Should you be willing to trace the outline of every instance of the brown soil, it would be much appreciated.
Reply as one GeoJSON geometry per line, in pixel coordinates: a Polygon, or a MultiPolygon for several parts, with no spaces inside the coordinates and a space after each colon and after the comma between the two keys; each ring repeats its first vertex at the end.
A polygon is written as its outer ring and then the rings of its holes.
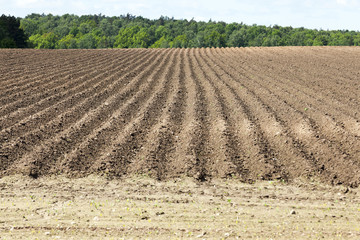
{"type": "Polygon", "coordinates": [[[231,176],[246,182],[277,179],[291,182],[303,178],[334,185],[358,186],[360,182],[360,59],[360,47],[283,47],[277,48],[150,49],[108,50],[0,50],[0,177],[18,173],[34,177],[63,174],[70,176],[86,176],[92,173],[116,177],[145,173],[159,180],[170,179],[185,175],[202,181],[231,176]]]}

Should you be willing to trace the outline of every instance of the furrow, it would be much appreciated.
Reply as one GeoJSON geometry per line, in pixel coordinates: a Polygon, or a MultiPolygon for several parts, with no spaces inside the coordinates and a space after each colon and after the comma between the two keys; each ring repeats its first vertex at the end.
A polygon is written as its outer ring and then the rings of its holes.
{"type": "Polygon", "coordinates": [[[184,48],[173,62],[174,68],[174,73],[170,72],[168,78],[170,78],[172,82],[167,84],[171,91],[169,99],[166,103],[157,123],[152,127],[147,137],[146,138],[147,140],[136,155],[135,160],[136,163],[130,172],[142,172],[147,174],[150,172],[159,180],[163,180],[174,170],[170,168],[172,160],[170,156],[174,149],[175,144],[178,139],[179,129],[182,124],[183,118],[183,114],[185,110],[184,101],[185,97],[184,72],[184,55],[185,51],[184,48]]]}
{"type": "MultiPolygon", "coordinates": [[[[318,102],[314,103],[315,100],[310,96],[303,94],[303,91],[298,91],[290,84],[281,84],[281,74],[277,74],[278,77],[276,82],[272,81],[272,78],[267,76],[266,74],[262,74],[262,76],[258,76],[259,79],[263,79],[261,82],[267,81],[266,87],[271,89],[273,95],[285,102],[293,108],[300,112],[304,117],[310,126],[312,126],[316,132],[321,133],[321,136],[317,133],[318,138],[326,139],[328,143],[327,144],[335,156],[341,156],[341,158],[346,158],[341,162],[346,162],[352,166],[357,166],[356,169],[360,167],[360,164],[358,160],[360,156],[360,145],[359,136],[360,124],[357,120],[349,118],[348,116],[333,111],[330,104],[322,104],[318,102]]],[[[259,72],[259,69],[254,69],[253,72],[259,72]]],[[[275,69],[270,72],[276,73],[275,69]]]]}
{"type": "MultiPolygon", "coordinates": [[[[63,169],[63,168],[78,172],[86,172],[92,167],[102,166],[102,156],[106,156],[109,152],[108,148],[112,145],[114,139],[116,139],[124,130],[126,124],[131,125],[133,124],[132,119],[142,113],[142,109],[143,103],[150,99],[152,94],[157,92],[160,82],[159,75],[162,75],[170,61],[172,55],[168,50],[166,55],[159,64],[160,67],[155,70],[149,67],[140,78],[148,78],[143,84],[139,86],[139,91],[131,97],[131,99],[126,102],[114,112],[108,121],[104,122],[87,136],[78,147],[64,157],[62,161],[59,161],[59,168],[63,169]]],[[[99,171],[103,171],[104,169],[101,170],[99,167],[99,171]]]]}
{"type": "Polygon", "coordinates": [[[230,160],[236,161],[233,157],[236,157],[233,152],[228,137],[230,134],[226,114],[224,111],[223,104],[221,101],[221,97],[217,89],[210,83],[212,81],[206,72],[199,56],[201,50],[197,50],[194,55],[192,55],[196,74],[197,72],[197,77],[205,92],[205,99],[209,104],[207,124],[209,125],[208,129],[209,133],[208,132],[209,137],[206,143],[208,149],[207,156],[207,164],[211,173],[211,177],[223,177],[230,176],[236,173],[236,165],[230,160]]]}
{"type": "MultiPolygon", "coordinates": [[[[239,72],[239,66],[230,66],[233,61],[229,56],[234,52],[226,53],[225,57],[217,51],[213,55],[212,59],[215,59],[220,66],[224,76],[228,76],[229,81],[228,83],[231,87],[241,99],[247,107],[249,107],[258,126],[266,136],[267,141],[273,146],[272,151],[275,151],[273,158],[273,160],[279,160],[286,173],[291,174],[290,178],[293,178],[303,176],[311,177],[320,167],[316,164],[316,160],[311,154],[307,154],[302,145],[294,136],[291,132],[286,122],[278,115],[278,111],[272,109],[269,105],[269,101],[263,101],[262,97],[273,94],[270,92],[264,91],[259,87],[259,91],[253,91],[251,87],[257,82],[253,79],[248,77],[246,74],[252,74],[252,72],[239,72]]],[[[285,104],[280,102],[279,101],[278,105],[285,104]]],[[[258,89],[257,85],[255,89],[258,89]]]]}
{"type": "MultiPolygon", "coordinates": [[[[264,102],[267,102],[267,106],[269,111],[277,114],[282,121],[284,121],[284,125],[287,125],[292,132],[293,138],[297,140],[296,142],[297,146],[306,157],[313,162],[312,166],[316,166],[316,174],[320,177],[333,184],[340,183],[344,183],[352,185],[357,184],[358,178],[356,171],[357,168],[350,170],[354,172],[354,177],[344,176],[339,177],[340,174],[335,172],[344,171],[346,165],[354,166],[354,162],[350,160],[348,155],[335,147],[333,145],[327,138],[320,133],[319,128],[312,119],[306,116],[304,112],[298,110],[288,103],[289,99],[284,100],[272,92],[277,88],[268,89],[271,82],[263,80],[261,76],[248,78],[252,81],[243,81],[242,84],[247,84],[247,87],[253,91],[256,96],[264,102]],[[342,159],[337,163],[339,167],[335,168],[334,163],[338,162],[333,159],[342,159]],[[263,85],[265,81],[267,85],[263,85]]],[[[239,67],[231,66],[234,60],[230,60],[228,63],[234,70],[239,71],[239,67]]],[[[257,73],[248,71],[247,74],[253,76],[257,73]]],[[[281,95],[283,98],[284,94],[281,95]]]]}
{"type": "MultiPolygon", "coordinates": [[[[69,71],[70,74],[62,75],[61,71],[59,70],[57,75],[58,79],[55,79],[55,77],[48,78],[48,76],[40,77],[42,79],[38,86],[33,88],[30,86],[25,86],[25,90],[23,92],[17,87],[13,88],[8,92],[4,92],[4,97],[1,102],[2,106],[0,110],[0,115],[6,115],[10,113],[19,109],[25,108],[29,105],[36,103],[47,98],[50,98],[55,95],[59,95],[64,89],[71,88],[71,86],[76,86],[78,81],[82,81],[84,75],[92,75],[97,74],[96,69],[91,69],[89,73],[89,69],[83,67],[80,71],[75,68],[69,71]],[[75,75],[71,74],[71,72],[75,72],[75,75]],[[78,80],[73,80],[73,76],[76,79],[78,80]]],[[[34,81],[36,84],[36,80],[32,79],[32,83],[28,84],[31,85],[34,81]]]]}
{"type": "MultiPolygon", "coordinates": [[[[64,129],[61,125],[56,127],[60,127],[53,137],[50,133],[54,133],[53,129],[49,129],[49,133],[45,135],[52,138],[48,140],[46,138],[37,140],[38,136],[30,135],[30,139],[38,142],[35,148],[29,151],[28,146],[25,141],[21,141],[22,146],[16,151],[10,151],[10,154],[15,155],[16,159],[26,165],[27,159],[28,158],[42,165],[42,162],[36,160],[44,156],[43,160],[47,157],[49,157],[49,163],[52,156],[55,160],[57,156],[61,155],[63,150],[71,147],[89,132],[96,127],[104,120],[104,121],[110,117],[111,113],[117,109],[118,105],[134,94],[133,92],[138,90],[138,87],[142,84],[139,80],[139,78],[131,79],[131,74],[124,77],[130,77],[130,82],[124,86],[121,92],[115,92],[104,100],[94,108],[91,109],[77,118],[75,123],[64,129]],[[20,153],[22,154],[27,153],[19,159],[21,155],[16,157],[20,153]]],[[[145,65],[147,70],[148,69],[160,62],[160,59],[163,54],[157,54],[159,51],[152,51],[154,56],[138,66],[134,68],[133,73],[145,65]]],[[[121,89],[122,85],[117,85],[118,89],[121,89]]],[[[39,130],[43,131],[49,128],[45,128],[39,130]]],[[[19,163],[15,163],[15,167],[19,163]]],[[[111,88],[107,89],[111,91],[111,88]]]]}
{"type": "Polygon", "coordinates": [[[27,84],[33,82],[32,78],[47,80],[43,76],[51,76],[59,72],[54,71],[48,72],[44,70],[51,69],[64,69],[65,72],[75,67],[77,68],[86,65],[96,64],[93,60],[95,56],[101,55],[101,51],[98,50],[94,51],[90,50],[58,51],[54,51],[50,54],[45,51],[35,50],[28,56],[21,56],[21,61],[14,63],[10,64],[11,68],[8,68],[6,72],[12,77],[6,81],[7,84],[2,85],[2,90],[7,89],[12,85],[16,87],[22,87],[26,86],[25,83],[27,84]],[[62,62],[56,61],[59,59],[63,60],[62,62]]]}
{"type": "MultiPolygon", "coordinates": [[[[350,86],[358,81],[353,77],[359,74],[359,65],[358,60],[360,56],[359,48],[355,47],[349,47],[347,48],[343,47],[339,48],[335,47],[331,47],[329,48],[324,48],[316,49],[307,48],[301,53],[297,52],[296,56],[300,56],[300,59],[308,58],[311,61],[300,61],[298,64],[302,66],[310,67],[309,71],[317,73],[334,80],[341,79],[345,83],[349,83],[350,86]],[[326,71],[316,72],[316,68],[320,67],[326,71]],[[350,49],[352,51],[343,51],[346,49],[350,49]],[[339,70],[341,72],[339,75],[339,70]],[[336,76],[339,78],[334,78],[336,76]]],[[[327,78],[321,78],[319,80],[324,80],[327,78]]],[[[292,48],[291,48],[291,50],[297,50],[292,48]]]]}
{"type": "MultiPolygon", "coordinates": [[[[92,89],[96,93],[92,96],[90,95],[85,98],[81,104],[72,106],[71,97],[68,108],[65,107],[66,111],[62,113],[53,120],[43,125],[42,124],[37,128],[31,128],[27,134],[19,138],[16,138],[8,143],[4,136],[4,140],[7,142],[2,147],[2,167],[7,168],[9,164],[4,163],[6,162],[10,164],[27,152],[32,150],[34,146],[49,138],[53,137],[54,133],[58,133],[70,128],[73,123],[89,115],[89,112],[94,111],[94,109],[103,107],[104,101],[111,97],[111,95],[117,94],[118,91],[131,80],[127,79],[132,77],[131,71],[130,71],[119,79],[106,79],[114,81],[104,89],[92,89]]],[[[134,68],[133,72],[140,68],[142,64],[134,68]]],[[[143,63],[150,63],[154,57],[143,63]]],[[[136,66],[138,62],[134,62],[134,66],[136,66]]]]}
{"type": "Polygon", "coordinates": [[[35,69],[40,69],[43,65],[49,63],[43,61],[43,55],[44,55],[41,51],[37,50],[34,51],[28,50],[21,53],[14,49],[10,49],[6,50],[2,49],[0,55],[3,55],[6,51],[6,55],[2,59],[6,60],[2,66],[2,70],[4,74],[0,76],[0,82],[2,82],[1,89],[7,85],[7,83],[11,83],[15,82],[21,78],[22,74],[26,74],[33,71],[35,69]]]}
{"type": "Polygon", "coordinates": [[[190,103],[192,106],[188,116],[185,122],[190,124],[185,128],[187,129],[180,134],[187,138],[182,138],[185,143],[182,149],[175,152],[178,153],[186,153],[180,159],[184,167],[183,172],[190,176],[195,178],[200,181],[204,181],[211,177],[211,172],[207,165],[209,161],[209,147],[206,142],[209,138],[209,119],[208,121],[209,111],[208,102],[206,102],[205,90],[199,80],[194,67],[193,61],[195,49],[188,49],[186,59],[188,76],[191,81],[190,85],[189,100],[195,100],[190,103]]]}
{"type": "MultiPolygon", "coordinates": [[[[331,58],[325,60],[323,59],[318,59],[316,54],[310,52],[308,55],[302,54],[282,55],[278,56],[274,54],[275,62],[274,66],[282,66],[274,68],[272,65],[273,73],[280,73],[279,76],[291,77],[291,84],[295,84],[299,85],[298,90],[304,94],[310,94],[315,99],[319,101],[323,104],[331,104],[333,108],[337,111],[353,117],[356,117],[353,110],[356,109],[359,111],[359,100],[360,86],[357,80],[358,76],[358,72],[344,76],[348,69],[341,67],[340,60],[336,59],[337,68],[331,65],[331,58]],[[288,58],[288,62],[281,65],[282,58],[288,58]],[[292,60],[292,55],[294,55],[294,59],[292,60]],[[286,68],[289,64],[291,67],[286,68]],[[306,72],[302,70],[306,68],[306,72]],[[323,71],[319,71],[319,69],[323,69],[323,71]],[[295,68],[298,71],[294,71],[295,68]]],[[[345,62],[350,62],[349,60],[345,62]]]]}
{"type": "MultiPolygon", "coordinates": [[[[136,159],[137,153],[141,150],[143,145],[148,141],[148,136],[151,131],[150,129],[161,120],[159,117],[164,110],[165,112],[165,105],[171,97],[172,81],[171,77],[174,70],[174,57],[178,55],[178,50],[170,49],[165,61],[158,70],[151,75],[156,80],[155,89],[151,88],[146,90],[146,98],[141,101],[137,106],[136,115],[128,116],[126,121],[116,130],[119,134],[114,136],[104,147],[98,155],[96,162],[91,167],[91,171],[100,172],[107,172],[112,175],[120,176],[132,172],[138,168],[135,165],[139,164],[136,159]]],[[[145,166],[139,165],[140,168],[145,166]]]]}
{"type": "MultiPolygon", "coordinates": [[[[341,69],[341,75],[339,72],[340,60],[337,59],[336,63],[339,69],[334,71],[333,66],[329,65],[331,58],[326,60],[318,59],[316,58],[317,54],[314,54],[307,56],[302,53],[300,54],[280,54],[282,51],[271,52],[271,48],[263,51],[270,55],[266,57],[256,54],[258,61],[262,62],[261,66],[253,66],[253,68],[261,68],[263,72],[265,71],[269,77],[275,77],[280,81],[287,85],[291,85],[294,87],[291,88],[302,94],[310,96],[310,99],[316,100],[315,107],[319,104],[323,106],[332,106],[331,110],[354,117],[354,109],[360,112],[358,97],[360,92],[359,83],[352,81],[349,82],[350,74],[347,77],[343,76],[342,72],[348,72],[344,69],[341,69]],[[319,71],[319,69],[324,69],[323,71],[319,71]]],[[[357,79],[357,74],[352,74],[351,78],[357,79]]]]}
{"type": "Polygon", "coordinates": [[[92,61],[94,53],[88,52],[90,53],[85,53],[79,56],[78,55],[72,56],[68,59],[61,55],[60,54],[59,58],[64,60],[65,64],[63,63],[59,64],[54,57],[49,60],[48,55],[42,54],[37,57],[42,62],[35,61],[34,63],[31,59],[25,58],[23,63],[17,63],[18,66],[20,66],[20,72],[18,78],[14,72],[10,71],[11,76],[10,80],[2,85],[0,97],[6,96],[10,96],[14,89],[16,89],[15,93],[37,87],[44,83],[47,83],[49,79],[55,79],[57,76],[67,74],[67,72],[72,71],[76,67],[89,66],[87,65],[91,64],[96,67],[96,62],[92,61]],[[51,69],[56,71],[47,71],[51,69]]]}
{"type": "MultiPolygon", "coordinates": [[[[37,111],[32,110],[33,114],[28,113],[24,116],[14,115],[7,116],[1,123],[0,138],[10,142],[10,138],[19,137],[30,130],[39,128],[41,126],[46,124],[53,119],[59,116],[65,116],[69,109],[73,109],[78,105],[82,105],[87,98],[96,97],[105,97],[110,94],[110,89],[105,89],[116,80],[121,79],[126,80],[125,76],[130,76],[129,71],[133,66],[137,66],[144,58],[148,54],[144,54],[141,58],[135,57],[127,62],[125,65],[121,65],[112,70],[112,74],[108,73],[102,73],[93,78],[88,79],[71,91],[64,91],[67,95],[63,94],[63,98],[56,101],[51,105],[43,101],[46,105],[41,108],[41,106],[38,102],[35,106],[39,105],[37,111]]],[[[119,86],[122,82],[120,81],[116,81],[119,86]]],[[[85,108],[80,110],[84,112],[85,108]]]]}
{"type": "MultiPolygon", "coordinates": [[[[306,90],[301,90],[291,84],[282,84],[281,79],[282,79],[281,74],[277,74],[278,72],[273,70],[272,72],[278,76],[276,83],[277,87],[272,87],[274,93],[283,98],[286,98],[288,102],[292,104],[297,109],[305,109],[304,106],[306,106],[306,113],[310,119],[316,123],[325,137],[331,141],[333,145],[338,145],[339,150],[344,152],[344,154],[349,154],[355,159],[360,159],[360,152],[353,149],[360,149],[360,124],[358,120],[351,117],[342,110],[348,108],[350,112],[355,112],[356,108],[341,104],[343,105],[334,108],[334,104],[331,104],[331,96],[318,101],[318,97],[321,93],[310,95],[306,93],[311,92],[311,85],[304,89],[306,90]]],[[[344,89],[343,92],[347,92],[344,89]]],[[[267,74],[265,77],[268,78],[267,74]]]]}
{"type": "MultiPolygon", "coordinates": [[[[259,148],[255,147],[255,144],[249,142],[260,138],[255,138],[249,139],[249,135],[255,136],[256,135],[253,131],[250,135],[248,130],[250,130],[252,124],[250,119],[244,112],[244,110],[240,103],[236,101],[236,97],[226,83],[222,80],[220,75],[214,70],[214,62],[210,60],[207,52],[211,50],[208,48],[199,50],[198,62],[199,62],[207,79],[209,79],[209,83],[218,100],[227,129],[224,132],[224,137],[226,140],[226,158],[231,161],[234,167],[235,172],[228,174],[231,175],[235,175],[244,181],[251,181],[255,176],[250,177],[249,172],[249,168],[245,166],[246,162],[251,157],[254,162],[257,158],[261,163],[264,156],[259,148]],[[246,133],[246,137],[240,135],[240,131],[244,131],[241,133],[246,133]]],[[[262,176],[269,175],[265,172],[272,168],[267,164],[262,164],[261,167],[252,172],[258,176],[262,176]]]]}
{"type": "Polygon", "coordinates": [[[171,169],[172,176],[179,176],[186,175],[192,177],[196,174],[194,167],[196,165],[197,157],[195,151],[195,147],[194,143],[202,136],[197,133],[202,132],[200,128],[201,124],[199,117],[199,113],[200,93],[200,88],[197,84],[194,74],[193,69],[191,69],[189,55],[192,50],[186,49],[184,53],[183,63],[181,64],[180,81],[180,86],[185,96],[184,97],[183,113],[179,110],[178,114],[182,114],[184,119],[179,122],[175,122],[179,127],[179,132],[175,131],[175,142],[174,151],[170,152],[169,161],[167,168],[171,169]]]}
{"type": "MultiPolygon", "coordinates": [[[[354,142],[360,135],[360,123],[357,116],[357,107],[352,106],[352,107],[343,104],[339,105],[338,103],[333,104],[331,97],[328,97],[318,100],[321,95],[321,91],[314,92],[311,89],[311,86],[306,87],[304,91],[304,86],[294,85],[293,81],[288,80],[287,77],[282,77],[282,70],[276,71],[272,66],[271,70],[265,71],[269,73],[264,76],[264,80],[269,81],[269,84],[273,84],[274,91],[279,90],[279,95],[282,96],[284,92],[292,96],[290,99],[292,100],[296,99],[297,109],[302,110],[306,109],[306,114],[312,114],[311,118],[317,118],[318,125],[323,127],[323,131],[326,132],[328,137],[334,141],[339,141],[335,139],[338,136],[342,136],[337,133],[342,132],[348,136],[347,142],[354,142]],[[276,82],[270,80],[273,78],[277,78],[276,82]],[[309,92],[313,92],[314,93],[309,96],[309,92]],[[308,108],[311,111],[307,111],[308,108]]],[[[265,72],[260,68],[249,67],[254,70],[246,69],[247,72],[253,71],[254,72],[265,72]]],[[[265,58],[260,56],[259,59],[263,59],[265,58]]],[[[284,65],[283,63],[278,65],[284,65]]]]}
{"type": "MultiPolygon", "coordinates": [[[[283,142],[289,139],[283,136],[284,132],[280,122],[276,118],[266,113],[262,103],[252,96],[245,87],[233,81],[233,77],[224,69],[224,63],[218,60],[215,54],[218,50],[212,49],[208,49],[204,53],[204,60],[207,64],[213,75],[212,79],[219,79],[213,83],[219,85],[219,89],[223,91],[222,96],[224,96],[224,108],[227,108],[227,118],[232,127],[231,130],[235,142],[234,149],[238,149],[242,146],[242,151],[237,154],[242,154],[243,161],[239,167],[240,173],[244,172],[245,180],[250,181],[257,178],[264,179],[280,179],[287,180],[292,178],[291,174],[293,173],[292,169],[303,165],[295,166],[288,166],[288,158],[291,158],[292,163],[296,163],[296,160],[303,160],[295,154],[281,151],[283,142]],[[251,176],[246,174],[250,172],[251,176]]],[[[306,171],[303,169],[302,174],[306,171]]]]}
{"type": "Polygon", "coordinates": [[[360,185],[360,69],[360,48],[336,47],[293,47],[271,48],[250,48],[155,49],[95,50],[27,50],[5,49],[0,51],[0,177],[19,173],[32,176],[66,174],[74,177],[97,174],[113,177],[135,174],[145,174],[160,180],[187,175],[203,182],[214,178],[234,176],[241,181],[252,182],[259,180],[280,180],[291,181],[304,178],[328,184],[356,187],[360,185]]]}
{"type": "MultiPolygon", "coordinates": [[[[53,87],[45,84],[37,91],[31,90],[20,98],[18,97],[23,93],[17,93],[14,99],[15,101],[3,105],[2,109],[0,109],[0,115],[4,116],[14,114],[12,115],[21,114],[26,114],[30,115],[34,113],[30,110],[38,111],[36,108],[32,110],[31,106],[36,105],[34,106],[40,105],[40,109],[42,105],[48,106],[52,106],[53,102],[57,102],[61,100],[63,96],[66,96],[72,93],[72,90],[78,91],[77,89],[84,86],[88,81],[93,80],[96,76],[100,77],[106,75],[108,70],[110,70],[118,65],[113,63],[111,64],[106,64],[105,68],[98,66],[95,69],[93,68],[88,69],[87,67],[79,71],[75,68],[71,71],[76,73],[74,74],[68,74],[55,81],[53,87]],[[25,112],[29,111],[30,113],[25,112]]],[[[106,62],[110,62],[110,58],[105,58],[106,62]]],[[[19,119],[19,117],[12,117],[16,119],[19,119]]],[[[103,59],[97,59],[100,61],[103,59]]],[[[7,116],[8,118],[13,116],[7,116]]]]}

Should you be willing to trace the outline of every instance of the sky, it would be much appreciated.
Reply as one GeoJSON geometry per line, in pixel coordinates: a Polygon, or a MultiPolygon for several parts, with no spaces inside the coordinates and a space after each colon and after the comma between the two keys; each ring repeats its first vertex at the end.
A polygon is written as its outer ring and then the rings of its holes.
{"type": "Polygon", "coordinates": [[[194,19],[198,21],[223,21],[228,23],[235,22],[251,25],[253,24],[270,26],[277,25],[283,26],[302,27],[313,29],[335,30],[344,29],[360,31],[360,0],[245,0],[184,0],[176,1],[154,0],[0,0],[0,14],[10,15],[18,17],[23,17],[32,13],[60,15],[68,13],[77,15],[96,14],[102,14],[108,16],[119,16],[129,13],[134,15],[152,19],[157,19],[161,16],[173,17],[176,19],[194,19]]]}

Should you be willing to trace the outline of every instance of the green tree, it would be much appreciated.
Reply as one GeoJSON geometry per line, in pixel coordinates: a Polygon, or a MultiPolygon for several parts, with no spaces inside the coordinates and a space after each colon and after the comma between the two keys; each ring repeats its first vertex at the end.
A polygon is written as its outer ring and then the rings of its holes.
{"type": "Polygon", "coordinates": [[[114,46],[116,48],[131,48],[133,44],[133,37],[139,30],[140,32],[140,27],[136,26],[135,27],[127,28],[122,28],[116,38],[116,40],[114,46]]]}
{"type": "Polygon", "coordinates": [[[247,46],[246,37],[247,39],[246,35],[247,33],[245,29],[239,29],[241,30],[236,30],[231,33],[227,42],[227,46],[232,47],[243,47],[247,46]]]}
{"type": "Polygon", "coordinates": [[[225,45],[225,34],[220,34],[218,31],[214,30],[212,31],[206,35],[205,36],[205,43],[207,47],[224,47],[225,45]]]}
{"type": "Polygon", "coordinates": [[[188,44],[188,40],[186,35],[181,35],[177,36],[170,44],[170,47],[173,48],[186,48],[188,44]]]}
{"type": "Polygon", "coordinates": [[[325,36],[323,35],[318,35],[314,40],[313,42],[313,46],[326,46],[327,44],[327,40],[325,36]]]}
{"type": "Polygon", "coordinates": [[[345,34],[338,31],[336,32],[332,32],[330,35],[330,40],[328,44],[328,45],[333,46],[345,46],[354,45],[353,42],[351,35],[349,33],[345,33],[345,34]]]}
{"type": "Polygon", "coordinates": [[[84,35],[89,33],[98,26],[96,24],[94,20],[88,20],[88,21],[81,23],[79,27],[79,32],[84,35]]]}
{"type": "MultiPolygon", "coordinates": [[[[328,31],[276,26],[246,25],[242,23],[235,23],[227,24],[223,22],[210,21],[180,20],[163,16],[156,20],[152,20],[129,14],[116,17],[107,17],[103,15],[89,15],[79,16],[67,14],[60,16],[32,14],[20,20],[20,27],[27,36],[31,36],[32,47],[41,48],[78,48],[102,48],[169,47],[227,47],[266,46],[305,45],[309,46],[316,45],[359,45],[359,32],[345,30],[341,31],[328,31]]],[[[0,27],[0,38],[1,46],[18,47],[17,37],[11,36],[7,22],[0,27]]]]}
{"type": "Polygon", "coordinates": [[[131,47],[136,48],[147,48],[150,44],[150,36],[145,28],[141,28],[133,37],[133,42],[131,46],[131,47]]]}
{"type": "Polygon", "coordinates": [[[114,47],[119,48],[136,48],[140,47],[144,48],[150,46],[150,37],[145,28],[141,28],[138,26],[134,26],[129,28],[124,28],[120,30],[115,42],[114,47]]]}
{"type": "Polygon", "coordinates": [[[21,20],[20,27],[24,32],[26,35],[30,36],[38,33],[39,23],[39,22],[34,19],[30,18],[26,18],[21,20]]]}
{"type": "Polygon", "coordinates": [[[74,37],[74,35],[70,34],[60,39],[57,43],[56,48],[61,49],[71,49],[78,48],[77,44],[77,40],[74,37]]]}
{"type": "Polygon", "coordinates": [[[107,36],[116,35],[115,28],[110,22],[108,19],[102,19],[99,25],[99,27],[104,35],[107,36]]]}
{"type": "Polygon", "coordinates": [[[280,46],[284,45],[283,42],[283,40],[279,29],[273,29],[270,35],[267,35],[263,40],[262,46],[280,46]]]}
{"type": "Polygon", "coordinates": [[[156,39],[160,39],[162,37],[166,37],[170,36],[170,32],[169,29],[164,26],[160,26],[156,28],[155,33],[155,37],[156,39]]]}
{"type": "Polygon", "coordinates": [[[294,46],[302,46],[306,45],[306,36],[305,32],[301,31],[297,31],[299,32],[293,32],[295,33],[291,34],[289,39],[288,44],[294,46]]]}
{"type": "Polygon", "coordinates": [[[360,46],[360,33],[359,33],[355,35],[353,39],[354,45],[355,46],[360,46]]]}
{"type": "Polygon", "coordinates": [[[96,44],[97,43],[96,39],[94,35],[90,33],[83,35],[79,40],[78,42],[79,48],[84,49],[95,49],[97,47],[96,44]]]}
{"type": "Polygon", "coordinates": [[[57,36],[52,32],[48,33],[44,33],[43,35],[37,34],[30,37],[29,39],[33,46],[37,49],[55,49],[55,48],[57,41],[57,36]]]}
{"type": "Polygon", "coordinates": [[[149,47],[152,48],[169,48],[170,46],[169,42],[166,39],[165,36],[162,37],[149,47]]]}

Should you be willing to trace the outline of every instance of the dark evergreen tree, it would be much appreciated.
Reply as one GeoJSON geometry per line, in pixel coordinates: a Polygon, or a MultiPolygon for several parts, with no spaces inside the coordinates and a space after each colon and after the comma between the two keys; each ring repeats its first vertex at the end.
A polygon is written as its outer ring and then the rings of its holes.
{"type": "Polygon", "coordinates": [[[3,48],[23,48],[27,47],[27,38],[22,29],[20,29],[20,19],[18,19],[13,16],[8,16],[2,15],[0,18],[0,47],[3,48]]]}

